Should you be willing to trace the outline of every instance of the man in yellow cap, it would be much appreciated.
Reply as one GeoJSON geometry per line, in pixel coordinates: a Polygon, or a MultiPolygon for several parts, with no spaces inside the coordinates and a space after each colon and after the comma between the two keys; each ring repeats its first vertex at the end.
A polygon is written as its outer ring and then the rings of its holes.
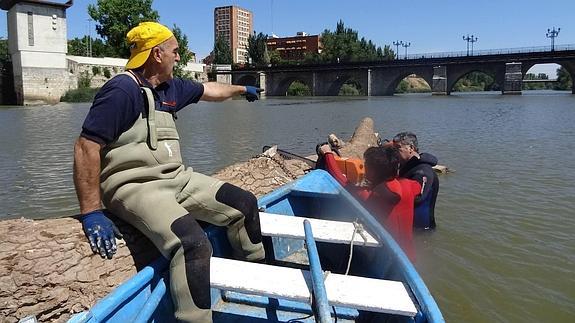
{"type": "Polygon", "coordinates": [[[145,22],[130,30],[126,36],[132,53],[126,67],[127,72],[118,75],[107,82],[97,94],[82,127],[82,131],[75,145],[74,162],[74,181],[82,215],[81,220],[93,251],[111,259],[116,250],[115,237],[121,237],[116,227],[104,214],[102,204],[114,214],[136,227],[147,236],[170,262],[170,288],[175,308],[175,316],[179,321],[194,322],[211,322],[211,307],[209,268],[212,251],[209,241],[196,219],[227,228],[227,235],[236,258],[252,261],[262,260],[265,254],[261,241],[257,201],[254,195],[235,186],[193,171],[183,165],[175,121],[176,112],[188,105],[200,101],[221,101],[237,95],[245,94],[248,101],[256,100],[261,89],[250,86],[227,85],[211,82],[202,84],[173,77],[173,66],[180,60],[177,40],[169,29],[157,22],[145,22]]]}

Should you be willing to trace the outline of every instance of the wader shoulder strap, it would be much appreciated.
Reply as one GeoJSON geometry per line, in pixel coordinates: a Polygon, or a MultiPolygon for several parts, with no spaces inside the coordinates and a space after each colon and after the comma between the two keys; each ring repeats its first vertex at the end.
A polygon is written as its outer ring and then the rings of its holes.
{"type": "Polygon", "coordinates": [[[127,75],[133,79],[140,88],[142,92],[144,100],[145,110],[145,116],[147,121],[148,135],[148,143],[149,147],[153,150],[157,150],[157,134],[155,120],[155,101],[152,90],[148,87],[144,87],[134,74],[129,71],[121,73],[122,74],[127,75]]]}
{"type": "Polygon", "coordinates": [[[148,138],[148,144],[152,150],[157,150],[157,134],[155,120],[155,100],[153,95],[152,90],[146,87],[141,87],[145,98],[145,103],[147,111],[148,138]]]}

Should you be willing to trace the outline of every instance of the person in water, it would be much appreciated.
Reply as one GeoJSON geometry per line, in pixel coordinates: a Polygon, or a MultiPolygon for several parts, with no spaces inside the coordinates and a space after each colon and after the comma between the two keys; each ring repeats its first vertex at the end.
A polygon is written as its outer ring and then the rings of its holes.
{"type": "Polygon", "coordinates": [[[210,263],[213,248],[197,220],[227,227],[227,236],[237,258],[260,262],[265,256],[262,241],[256,197],[251,193],[232,185],[196,172],[183,164],[176,125],[176,111],[199,101],[220,101],[243,94],[249,102],[257,100],[261,89],[251,86],[228,85],[212,82],[203,84],[173,77],[173,68],[180,59],[178,43],[171,30],[157,22],[143,22],[126,34],[131,54],[126,66],[127,72],[119,74],[107,82],[97,94],[83,124],[81,133],[74,147],[74,182],[80,206],[82,225],[93,251],[111,259],[116,251],[115,237],[118,228],[103,214],[103,206],[120,218],[133,225],[151,240],[165,258],[170,260],[170,289],[175,309],[175,316],[178,322],[211,322],[210,263]]]}
{"type": "Polygon", "coordinates": [[[414,223],[414,227],[424,229],[432,229],[436,227],[434,212],[437,197],[439,189],[439,179],[433,168],[437,164],[438,160],[434,155],[427,153],[419,153],[417,136],[411,132],[401,132],[396,135],[391,142],[399,151],[401,167],[399,173],[399,177],[415,180],[422,186],[421,194],[415,199],[414,223]]]}
{"type": "Polygon", "coordinates": [[[330,144],[324,144],[318,147],[318,152],[325,168],[338,182],[358,198],[363,201],[365,205],[377,218],[392,235],[405,252],[411,259],[415,258],[412,238],[413,234],[413,226],[414,204],[416,196],[421,193],[421,186],[417,181],[398,177],[400,162],[398,149],[394,146],[380,147],[370,147],[364,152],[365,168],[365,177],[369,186],[357,187],[349,182],[336,163],[330,144]]]}

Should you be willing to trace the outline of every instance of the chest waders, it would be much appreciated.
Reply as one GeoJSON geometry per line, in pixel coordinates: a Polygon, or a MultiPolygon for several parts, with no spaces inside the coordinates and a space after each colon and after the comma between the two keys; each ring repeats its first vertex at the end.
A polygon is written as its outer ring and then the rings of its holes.
{"type": "MultiPolygon", "coordinates": [[[[149,88],[141,87],[145,106],[142,113],[131,128],[120,135],[118,139],[104,148],[101,153],[102,169],[100,178],[103,204],[112,212],[135,227],[150,239],[166,259],[170,259],[170,288],[177,320],[187,322],[211,322],[209,264],[212,250],[208,239],[196,220],[200,220],[220,226],[226,226],[228,238],[237,258],[249,260],[259,260],[264,258],[256,199],[252,194],[222,181],[197,173],[183,165],[179,142],[179,137],[172,114],[156,110],[154,96],[149,88]]],[[[131,73],[127,73],[135,82],[141,85],[131,73]]]]}

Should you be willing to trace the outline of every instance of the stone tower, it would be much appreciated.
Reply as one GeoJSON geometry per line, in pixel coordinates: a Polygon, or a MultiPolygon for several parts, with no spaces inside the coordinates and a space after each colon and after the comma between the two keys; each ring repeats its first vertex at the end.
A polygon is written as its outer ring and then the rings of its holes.
{"type": "Polygon", "coordinates": [[[52,103],[57,103],[63,94],[72,87],[70,73],[67,70],[67,63],[66,59],[67,47],[66,9],[73,5],[73,1],[61,2],[37,0],[0,0],[0,8],[8,11],[7,15],[8,31],[8,44],[13,66],[14,84],[18,105],[30,105],[52,103]]]}

